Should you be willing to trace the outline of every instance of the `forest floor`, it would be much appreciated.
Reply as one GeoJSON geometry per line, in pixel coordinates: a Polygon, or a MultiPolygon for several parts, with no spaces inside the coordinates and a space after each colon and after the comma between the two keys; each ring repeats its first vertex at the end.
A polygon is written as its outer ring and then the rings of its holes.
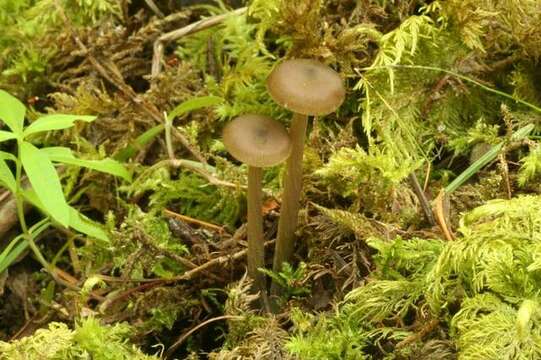
{"type": "Polygon", "coordinates": [[[399,359],[541,359],[541,42],[541,1],[409,0],[404,1],[358,0],[145,1],[137,0],[0,0],[0,359],[399,359]],[[314,59],[337,75],[346,92],[340,104],[323,115],[309,118],[302,159],[301,199],[292,255],[281,268],[273,263],[286,186],[292,175],[282,163],[262,171],[264,264],[260,277],[265,284],[259,294],[247,270],[254,260],[247,223],[254,209],[247,205],[249,168],[229,153],[222,135],[224,127],[242,114],[263,114],[290,130],[294,113],[276,102],[267,85],[270,74],[288,59],[314,59]],[[270,306],[262,301],[269,292],[270,306]]]}

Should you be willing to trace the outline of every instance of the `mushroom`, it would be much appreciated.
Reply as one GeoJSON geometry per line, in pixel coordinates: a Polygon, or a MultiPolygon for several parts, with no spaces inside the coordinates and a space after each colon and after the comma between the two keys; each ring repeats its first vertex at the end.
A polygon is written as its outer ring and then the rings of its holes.
{"type": "MultiPolygon", "coordinates": [[[[292,144],[291,154],[288,159],[284,176],[284,190],[274,256],[273,269],[276,272],[281,270],[283,262],[289,261],[292,256],[294,248],[294,233],[297,227],[302,183],[302,164],[304,144],[308,116],[325,115],[335,111],[342,103],[345,97],[345,89],[341,78],[338,73],[318,61],[310,59],[291,59],[283,62],[274,68],[267,80],[267,88],[272,98],[280,105],[294,113],[289,134],[292,144]]],[[[278,294],[278,288],[274,282],[271,290],[273,294],[278,294]]]]}
{"type": "Polygon", "coordinates": [[[238,160],[248,165],[248,189],[247,202],[248,224],[247,228],[248,246],[248,274],[254,281],[255,288],[261,292],[263,304],[266,304],[266,284],[265,275],[257,270],[264,267],[264,251],[262,209],[262,168],[276,165],[284,161],[289,155],[291,147],[291,142],[287,131],[283,125],[270,117],[252,114],[246,114],[231,121],[223,130],[223,143],[230,154],[238,160]]]}

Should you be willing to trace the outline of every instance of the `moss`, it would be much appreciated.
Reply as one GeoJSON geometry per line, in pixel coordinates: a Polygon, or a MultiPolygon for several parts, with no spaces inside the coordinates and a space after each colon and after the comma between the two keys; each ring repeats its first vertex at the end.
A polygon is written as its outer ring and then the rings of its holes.
{"type": "Polygon", "coordinates": [[[124,359],[143,360],[158,359],[158,357],[143,354],[139,349],[127,341],[131,331],[129,326],[118,323],[113,326],[103,326],[95,318],[88,318],[78,322],[72,331],[66,324],[53,322],[49,324],[47,329],[40,329],[33,335],[10,343],[0,342],[0,359],[13,360],[63,360],[92,358],[99,360],[120,360],[124,359]]]}

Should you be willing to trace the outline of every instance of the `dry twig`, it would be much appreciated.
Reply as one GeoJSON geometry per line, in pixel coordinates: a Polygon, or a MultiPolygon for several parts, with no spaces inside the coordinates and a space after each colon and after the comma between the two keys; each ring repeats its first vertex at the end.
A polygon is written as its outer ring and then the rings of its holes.
{"type": "Polygon", "coordinates": [[[153,51],[153,55],[151,73],[151,78],[154,79],[161,71],[161,66],[164,54],[164,44],[178,39],[184,36],[195,33],[199,31],[207,29],[223,22],[227,17],[235,15],[241,15],[247,11],[247,7],[243,7],[228,13],[215,16],[201,20],[179,29],[163,34],[154,42],[153,51]]]}

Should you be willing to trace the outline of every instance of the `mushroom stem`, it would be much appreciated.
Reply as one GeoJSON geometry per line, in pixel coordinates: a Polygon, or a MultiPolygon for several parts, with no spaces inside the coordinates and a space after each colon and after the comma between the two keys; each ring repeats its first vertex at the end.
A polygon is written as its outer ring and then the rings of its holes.
{"type": "Polygon", "coordinates": [[[267,302],[267,297],[266,280],[265,275],[258,270],[258,268],[265,268],[265,262],[263,230],[262,205],[262,180],[263,172],[261,167],[248,166],[248,186],[247,211],[248,223],[247,227],[248,247],[248,274],[254,281],[255,290],[260,292],[261,299],[264,306],[267,302]]]}
{"type": "MultiPolygon", "coordinates": [[[[294,252],[295,231],[297,226],[302,186],[302,174],[303,176],[302,164],[306,131],[307,127],[308,117],[305,115],[294,113],[290,129],[291,148],[291,152],[287,161],[286,170],[283,180],[284,186],[276,244],[273,263],[273,271],[277,272],[281,270],[284,262],[289,262],[294,252]]],[[[271,295],[278,295],[280,291],[278,284],[273,281],[271,291],[271,295]]]]}

